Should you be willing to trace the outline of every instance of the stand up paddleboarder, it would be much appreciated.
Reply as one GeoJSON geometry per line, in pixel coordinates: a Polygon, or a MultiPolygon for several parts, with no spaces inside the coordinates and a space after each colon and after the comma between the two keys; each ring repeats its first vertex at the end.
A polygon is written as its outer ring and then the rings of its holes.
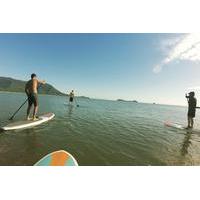
{"type": "Polygon", "coordinates": [[[34,104],[33,116],[33,120],[35,120],[38,118],[36,117],[38,110],[38,90],[39,84],[45,84],[45,81],[42,81],[38,80],[36,74],[32,74],[31,76],[31,80],[29,80],[26,84],[25,88],[25,92],[28,98],[28,102],[27,115],[27,120],[31,120],[30,119],[29,117],[32,106],[34,104]]]}
{"type": "Polygon", "coordinates": [[[188,128],[193,128],[194,124],[194,120],[196,112],[196,109],[197,101],[195,97],[195,93],[194,92],[190,92],[188,96],[186,93],[186,97],[188,102],[188,127],[186,128],[190,129],[188,128]]]}
{"type": "Polygon", "coordinates": [[[69,95],[69,104],[72,104],[74,100],[74,90],[72,90],[69,95]]]}

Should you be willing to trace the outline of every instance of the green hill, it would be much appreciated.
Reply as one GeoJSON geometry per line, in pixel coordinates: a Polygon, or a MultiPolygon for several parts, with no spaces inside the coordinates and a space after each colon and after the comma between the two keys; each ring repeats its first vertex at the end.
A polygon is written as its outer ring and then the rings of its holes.
{"type": "MultiPolygon", "coordinates": [[[[14,79],[6,77],[0,77],[0,91],[13,92],[24,92],[24,90],[26,82],[24,81],[14,79]]],[[[45,84],[39,89],[39,93],[41,94],[56,95],[64,95],[63,93],[59,91],[49,84],[45,84]]]]}

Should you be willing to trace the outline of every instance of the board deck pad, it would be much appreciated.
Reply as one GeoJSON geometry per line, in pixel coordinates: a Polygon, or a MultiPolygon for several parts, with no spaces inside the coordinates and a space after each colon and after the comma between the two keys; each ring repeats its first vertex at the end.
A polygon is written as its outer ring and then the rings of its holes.
{"type": "Polygon", "coordinates": [[[1,128],[1,129],[7,131],[5,130],[10,130],[23,129],[33,127],[39,125],[52,119],[56,116],[55,115],[54,113],[47,113],[45,114],[44,114],[40,116],[39,117],[39,118],[33,121],[34,120],[24,120],[11,123],[1,128]]]}
{"type": "Polygon", "coordinates": [[[49,154],[44,157],[33,166],[78,166],[78,164],[76,160],[71,154],[66,151],[62,150],[58,151],[57,151],[49,154]]]}

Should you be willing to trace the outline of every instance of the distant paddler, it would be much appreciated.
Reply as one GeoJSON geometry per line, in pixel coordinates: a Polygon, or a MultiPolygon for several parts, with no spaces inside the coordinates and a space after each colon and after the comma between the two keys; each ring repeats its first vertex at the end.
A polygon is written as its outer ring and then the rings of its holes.
{"type": "Polygon", "coordinates": [[[188,129],[193,128],[194,124],[194,120],[196,113],[196,109],[197,101],[195,97],[195,93],[194,92],[190,92],[188,96],[186,93],[186,97],[188,101],[188,127],[187,127],[188,129]]]}
{"type": "Polygon", "coordinates": [[[72,90],[69,95],[69,105],[71,105],[73,104],[74,101],[76,105],[78,107],[80,106],[78,105],[76,100],[75,97],[74,90],[72,90]]]}
{"type": "Polygon", "coordinates": [[[75,93],[74,95],[74,90],[72,90],[69,95],[69,104],[72,104],[74,101],[75,93]]]}
{"type": "Polygon", "coordinates": [[[29,80],[26,84],[25,88],[25,92],[28,98],[28,102],[27,115],[27,120],[30,120],[30,117],[29,117],[32,106],[34,103],[33,118],[31,119],[35,120],[37,119],[38,105],[39,107],[38,100],[38,88],[40,84],[45,84],[45,83],[44,79],[43,81],[38,80],[36,74],[32,73],[34,74],[31,74],[31,80],[29,80]]]}

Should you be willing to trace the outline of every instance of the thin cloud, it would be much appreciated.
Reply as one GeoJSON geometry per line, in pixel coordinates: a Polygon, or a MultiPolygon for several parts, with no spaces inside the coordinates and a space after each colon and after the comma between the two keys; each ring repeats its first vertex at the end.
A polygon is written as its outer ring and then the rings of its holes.
{"type": "Polygon", "coordinates": [[[154,74],[155,73],[157,73],[161,72],[163,67],[169,63],[175,61],[179,61],[184,60],[194,62],[200,62],[200,34],[198,33],[191,33],[193,34],[188,34],[181,36],[178,37],[174,39],[165,40],[161,42],[161,49],[165,51],[166,55],[166,56],[161,63],[157,64],[153,69],[154,74]]]}

